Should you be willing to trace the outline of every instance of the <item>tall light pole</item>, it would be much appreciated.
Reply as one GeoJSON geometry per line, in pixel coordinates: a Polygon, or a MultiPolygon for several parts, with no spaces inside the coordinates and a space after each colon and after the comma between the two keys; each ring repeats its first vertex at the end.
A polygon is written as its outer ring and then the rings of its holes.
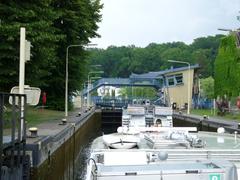
{"type": "Polygon", "coordinates": [[[190,79],[190,75],[191,77],[190,72],[190,63],[188,62],[173,60],[168,60],[168,62],[176,63],[187,64],[188,66],[188,91],[187,95],[188,103],[187,114],[190,114],[190,103],[191,103],[190,99],[191,97],[190,96],[191,88],[190,84],[191,86],[190,81],[191,83],[190,79]]]}
{"type": "Polygon", "coordinates": [[[69,48],[74,47],[82,47],[82,45],[69,45],[68,47],[67,45],[66,52],[66,68],[65,83],[65,117],[67,120],[68,114],[68,60],[69,48]]]}
{"type": "MultiPolygon", "coordinates": [[[[65,83],[65,119],[67,119],[68,115],[68,62],[69,48],[74,47],[83,47],[83,45],[77,44],[75,45],[71,45],[67,46],[66,51],[66,68],[65,83]]],[[[94,46],[97,44],[88,44],[85,46],[94,46]]]]}
{"type": "Polygon", "coordinates": [[[87,94],[87,107],[89,107],[90,103],[90,74],[100,74],[105,72],[102,71],[92,71],[88,73],[88,81],[87,94]]]}
{"type": "MultiPolygon", "coordinates": [[[[92,89],[93,85],[94,81],[95,81],[102,78],[103,77],[97,76],[95,77],[90,77],[90,85],[92,89]]],[[[91,95],[89,93],[89,103],[92,107],[93,101],[91,95]]]]}
{"type": "Polygon", "coordinates": [[[89,65],[92,67],[97,67],[95,68],[99,67],[102,67],[102,65],[98,64],[94,65],[89,65]]]}

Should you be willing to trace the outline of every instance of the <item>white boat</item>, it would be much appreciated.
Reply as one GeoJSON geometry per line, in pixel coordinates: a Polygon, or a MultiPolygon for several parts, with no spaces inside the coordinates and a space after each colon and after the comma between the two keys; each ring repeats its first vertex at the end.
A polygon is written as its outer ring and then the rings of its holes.
{"type": "Polygon", "coordinates": [[[222,128],[217,132],[198,132],[196,127],[172,127],[171,123],[165,126],[156,126],[154,119],[164,119],[168,122],[170,113],[160,112],[161,118],[156,116],[153,112],[152,116],[153,124],[149,126],[141,121],[147,117],[147,116],[139,111],[141,115],[134,114],[123,114],[130,117],[127,124],[124,118],[122,127],[118,129],[119,133],[116,133],[105,136],[99,137],[92,142],[92,152],[88,163],[86,180],[145,180],[151,179],[169,180],[181,179],[188,180],[238,180],[240,172],[240,137],[236,134],[225,134],[222,128]],[[130,146],[125,149],[110,149],[111,146],[106,142],[106,136],[109,142],[115,142],[121,144],[118,139],[124,135],[125,140],[129,139],[136,140],[137,144],[134,148],[129,149],[130,146]],[[137,115],[141,119],[136,119],[137,115]],[[119,138],[114,139],[115,136],[119,138]]]}
{"type": "MultiPolygon", "coordinates": [[[[179,179],[194,180],[236,180],[239,178],[240,160],[240,139],[238,136],[229,134],[221,134],[210,132],[190,132],[185,129],[177,128],[169,130],[159,128],[157,131],[153,132],[146,131],[146,132],[141,131],[138,135],[125,135],[130,137],[134,136],[138,137],[140,140],[135,148],[131,149],[109,149],[108,145],[103,142],[103,136],[98,138],[93,142],[91,155],[87,169],[87,180],[92,180],[96,179],[103,180],[118,180],[123,179],[130,180],[139,179],[143,180],[148,179],[158,179],[171,180],[179,178],[179,179]]],[[[190,128],[191,130],[195,128],[190,128]]]]}

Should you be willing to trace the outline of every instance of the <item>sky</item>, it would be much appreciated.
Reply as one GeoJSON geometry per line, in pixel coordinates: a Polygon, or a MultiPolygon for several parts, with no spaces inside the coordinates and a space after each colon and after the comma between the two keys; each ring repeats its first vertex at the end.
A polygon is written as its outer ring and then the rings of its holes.
{"type": "Polygon", "coordinates": [[[140,47],[145,47],[150,43],[161,43],[181,41],[187,44],[192,43],[194,39],[211,35],[220,34],[226,34],[226,32],[219,31],[218,28],[236,29],[240,26],[240,22],[237,20],[236,16],[240,15],[240,0],[100,0],[104,5],[102,12],[102,22],[99,23],[98,33],[100,34],[101,38],[92,39],[91,43],[97,44],[97,48],[106,48],[111,45],[118,46],[123,46],[134,45],[140,47]]]}

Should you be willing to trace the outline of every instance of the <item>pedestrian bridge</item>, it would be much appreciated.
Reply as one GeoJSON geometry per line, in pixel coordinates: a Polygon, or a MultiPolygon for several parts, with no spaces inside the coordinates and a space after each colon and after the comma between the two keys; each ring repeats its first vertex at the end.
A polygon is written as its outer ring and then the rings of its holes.
{"type": "MultiPolygon", "coordinates": [[[[101,107],[107,107],[118,108],[127,107],[128,104],[145,104],[146,101],[148,101],[152,104],[160,105],[158,99],[154,99],[132,98],[102,98],[98,96],[94,96],[93,98],[92,96],[92,100],[95,105],[101,107]]],[[[163,105],[162,103],[161,105],[163,105]]]]}
{"type": "Polygon", "coordinates": [[[130,78],[104,78],[100,79],[91,85],[91,87],[88,87],[83,90],[83,95],[86,96],[88,92],[90,93],[98,88],[102,86],[109,86],[120,87],[129,86],[134,87],[132,86],[149,87],[153,87],[157,89],[158,90],[161,88],[166,86],[166,76],[170,75],[174,73],[190,69],[194,69],[199,68],[198,64],[187,67],[173,68],[172,68],[160,71],[151,72],[140,74],[136,74],[132,73],[129,77],[130,78]]]}
{"type": "Polygon", "coordinates": [[[122,87],[129,86],[134,87],[132,86],[147,87],[153,87],[157,89],[161,88],[160,81],[153,79],[148,80],[144,79],[143,78],[140,82],[139,79],[137,82],[135,79],[129,78],[104,78],[100,79],[94,83],[92,85],[89,89],[85,88],[83,91],[83,94],[84,96],[87,95],[88,91],[90,93],[102,86],[107,86],[122,87]]]}
{"type": "MultiPolygon", "coordinates": [[[[194,78],[194,69],[198,69],[199,65],[197,63],[196,65],[186,66],[187,67],[172,68],[160,71],[144,73],[142,74],[136,74],[132,73],[129,77],[130,78],[104,78],[100,79],[94,83],[92,84],[88,84],[88,87],[83,90],[82,92],[82,96],[87,96],[87,101],[89,105],[91,93],[92,92],[103,86],[124,87],[128,86],[132,87],[136,86],[143,87],[152,87],[156,89],[158,91],[157,96],[156,102],[161,104],[166,102],[170,103],[169,100],[169,93],[166,93],[165,88],[169,87],[169,86],[178,88],[180,84],[181,85],[184,85],[184,80],[185,82],[185,88],[186,86],[187,82],[185,78],[190,75],[192,74],[192,79],[194,78]],[[191,74],[190,70],[193,70],[191,74]],[[187,74],[186,71],[190,71],[187,74]]],[[[130,102],[120,100],[119,103],[116,97],[115,96],[115,100],[107,101],[109,100],[100,100],[95,104],[99,104],[99,106],[117,106],[121,107],[130,102]]]]}

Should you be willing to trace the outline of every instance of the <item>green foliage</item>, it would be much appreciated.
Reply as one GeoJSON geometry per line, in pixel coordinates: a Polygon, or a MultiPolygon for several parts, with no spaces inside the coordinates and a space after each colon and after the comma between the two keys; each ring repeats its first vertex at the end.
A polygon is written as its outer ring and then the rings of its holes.
{"type": "Polygon", "coordinates": [[[200,83],[201,87],[200,91],[201,97],[203,97],[209,99],[213,99],[214,97],[214,80],[210,75],[210,77],[202,79],[200,79],[200,83]]]}
{"type": "Polygon", "coordinates": [[[137,73],[143,73],[151,71],[156,71],[163,70],[172,66],[178,67],[183,65],[181,64],[172,64],[166,61],[170,59],[191,62],[189,63],[194,64],[199,63],[202,67],[200,71],[202,77],[206,77],[213,76],[214,61],[216,57],[218,47],[221,39],[224,35],[218,35],[214,36],[210,36],[195,39],[193,43],[189,45],[187,45],[182,42],[177,42],[160,44],[152,43],[147,46],[148,47],[142,48],[131,46],[126,47],[124,46],[120,47],[112,46],[108,47],[106,50],[102,49],[92,49],[90,58],[91,64],[101,64],[105,73],[104,75],[107,77],[128,77],[132,72],[137,73]]]}
{"type": "Polygon", "coordinates": [[[39,87],[48,94],[47,105],[57,109],[62,109],[64,105],[65,68],[66,50],[67,46],[71,44],[78,44],[83,46],[69,49],[69,94],[79,89],[86,73],[86,58],[87,54],[82,47],[91,41],[88,39],[99,36],[96,32],[98,28],[97,24],[101,19],[100,11],[102,7],[99,0],[74,0],[70,1],[60,0],[24,0],[20,1],[8,0],[4,0],[0,2],[0,37],[1,41],[0,48],[0,91],[5,91],[9,92],[12,87],[18,84],[19,58],[19,35],[20,27],[26,27],[26,38],[32,43],[33,47],[31,51],[32,56],[31,61],[26,64],[26,84],[39,87]]]}
{"type": "Polygon", "coordinates": [[[215,92],[215,96],[219,96],[224,97],[222,96],[226,95],[229,97],[238,96],[240,91],[240,81],[239,83],[240,75],[240,63],[239,65],[240,59],[240,52],[236,45],[236,35],[233,33],[227,37],[223,38],[219,49],[219,52],[216,59],[215,64],[215,92]]]}

